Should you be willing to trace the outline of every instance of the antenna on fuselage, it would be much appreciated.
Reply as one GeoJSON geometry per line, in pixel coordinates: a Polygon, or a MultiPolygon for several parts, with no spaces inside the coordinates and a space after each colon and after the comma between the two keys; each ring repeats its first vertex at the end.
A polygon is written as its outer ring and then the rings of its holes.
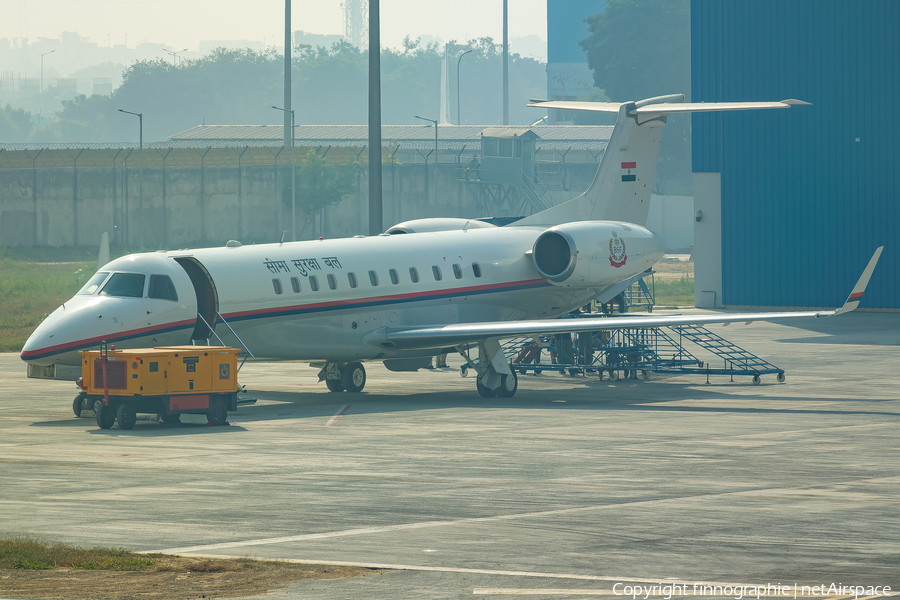
{"type": "Polygon", "coordinates": [[[279,246],[283,245],[285,236],[288,230],[283,230],[281,234],[280,243],[279,241],[279,246]]]}

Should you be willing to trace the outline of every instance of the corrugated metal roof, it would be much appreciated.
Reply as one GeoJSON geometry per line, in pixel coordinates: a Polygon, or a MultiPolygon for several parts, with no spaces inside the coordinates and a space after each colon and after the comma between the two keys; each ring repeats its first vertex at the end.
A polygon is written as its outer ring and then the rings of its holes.
{"type": "Polygon", "coordinates": [[[900,101],[900,3],[895,0],[823,0],[795,3],[778,0],[692,0],[692,101],[701,102],[797,98],[813,104],[788,111],[759,111],[692,115],[693,171],[721,173],[723,303],[727,305],[820,307],[840,305],[878,245],[886,247],[861,304],[863,308],[900,308],[900,251],[896,242],[900,228],[900,170],[900,117],[894,108],[900,101]]]}
{"type": "Polygon", "coordinates": [[[530,129],[526,128],[521,128],[517,129],[513,128],[502,127],[496,128],[492,127],[490,128],[486,128],[482,131],[482,135],[485,137],[503,138],[522,137],[529,133],[536,137],[540,137],[530,129]]]}
{"type": "MultiPolygon", "coordinates": [[[[607,145],[613,126],[539,126],[532,128],[515,127],[439,125],[438,130],[438,141],[441,148],[460,149],[464,145],[470,148],[480,145],[481,133],[487,129],[494,131],[510,131],[518,135],[531,130],[539,137],[538,146],[544,148],[602,149],[607,145]]],[[[239,142],[281,142],[283,127],[279,125],[200,125],[169,137],[174,142],[232,143],[239,142]]],[[[352,146],[361,147],[368,145],[368,127],[364,125],[298,125],[295,129],[295,144],[300,145],[352,146]]],[[[434,146],[434,126],[404,125],[382,126],[382,144],[387,147],[396,141],[402,148],[427,150],[434,146]]]]}

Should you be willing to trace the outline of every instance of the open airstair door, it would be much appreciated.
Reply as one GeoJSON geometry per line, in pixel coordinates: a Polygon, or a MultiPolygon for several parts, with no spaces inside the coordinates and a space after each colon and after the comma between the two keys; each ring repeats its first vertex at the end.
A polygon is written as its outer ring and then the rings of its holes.
{"type": "Polygon", "coordinates": [[[214,328],[218,317],[218,297],[215,285],[206,268],[196,259],[192,257],[176,257],[175,260],[183,267],[190,278],[194,288],[197,300],[198,316],[194,330],[191,336],[191,340],[208,340],[212,331],[210,327],[214,328]]]}

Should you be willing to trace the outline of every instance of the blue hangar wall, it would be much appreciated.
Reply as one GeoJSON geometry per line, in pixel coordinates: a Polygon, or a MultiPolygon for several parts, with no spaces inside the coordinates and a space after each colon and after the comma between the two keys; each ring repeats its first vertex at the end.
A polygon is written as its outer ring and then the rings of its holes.
{"type": "Polygon", "coordinates": [[[726,306],[838,307],[878,245],[886,248],[860,307],[900,309],[900,220],[897,215],[900,192],[900,5],[897,0],[692,0],[692,98],[693,102],[800,99],[813,104],[782,110],[692,115],[693,172],[721,172],[722,300],[726,306]]]}

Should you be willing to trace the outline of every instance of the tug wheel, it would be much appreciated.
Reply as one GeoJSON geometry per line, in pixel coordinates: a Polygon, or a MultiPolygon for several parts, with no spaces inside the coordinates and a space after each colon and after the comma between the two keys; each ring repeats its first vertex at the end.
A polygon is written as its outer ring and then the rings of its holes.
{"type": "Polygon", "coordinates": [[[102,400],[97,400],[94,405],[94,410],[98,427],[102,429],[110,429],[116,420],[116,413],[111,406],[105,406],[102,400]]]}
{"type": "Polygon", "coordinates": [[[214,425],[220,426],[227,424],[227,408],[223,400],[219,399],[215,399],[213,405],[208,414],[208,421],[214,425]]]}
{"type": "Polygon", "coordinates": [[[119,406],[117,413],[117,420],[120,429],[129,430],[133,428],[136,422],[136,413],[133,407],[128,403],[124,403],[119,406]]]}
{"type": "Polygon", "coordinates": [[[83,404],[84,398],[80,393],[73,401],[73,412],[76,417],[80,417],[83,409],[83,404]]]}

